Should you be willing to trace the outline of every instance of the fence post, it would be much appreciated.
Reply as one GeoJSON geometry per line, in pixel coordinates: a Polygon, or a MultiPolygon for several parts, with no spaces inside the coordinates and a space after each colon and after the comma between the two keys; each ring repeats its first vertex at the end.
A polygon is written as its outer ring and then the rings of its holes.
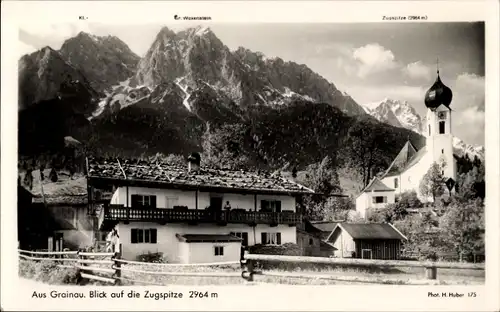
{"type": "Polygon", "coordinates": [[[114,261],[114,265],[115,271],[114,276],[116,277],[115,280],[115,285],[121,285],[121,262],[116,260],[122,259],[121,258],[122,245],[120,244],[118,245],[119,250],[117,252],[115,247],[115,253],[113,257],[112,258],[114,261]]]}
{"type": "Polygon", "coordinates": [[[75,264],[76,268],[76,283],[79,284],[82,282],[81,269],[79,268],[80,264],[78,261],[79,258],[80,260],[80,251],[77,251],[77,252],[76,256],[77,260],[75,264]]]}
{"type": "Polygon", "coordinates": [[[432,280],[436,280],[437,278],[437,268],[435,267],[426,267],[425,270],[425,274],[427,279],[432,280]]]}
{"type": "Polygon", "coordinates": [[[242,259],[244,260],[241,260],[242,266],[243,267],[242,276],[243,278],[250,282],[253,281],[254,269],[254,264],[253,260],[246,259],[242,259]]]}

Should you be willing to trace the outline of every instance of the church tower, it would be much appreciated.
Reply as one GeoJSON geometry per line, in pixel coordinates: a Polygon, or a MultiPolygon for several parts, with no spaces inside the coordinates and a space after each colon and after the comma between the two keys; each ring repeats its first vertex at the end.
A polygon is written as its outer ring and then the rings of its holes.
{"type": "Polygon", "coordinates": [[[452,99],[452,92],[450,88],[443,84],[440,77],[438,68],[436,81],[425,94],[425,104],[427,108],[426,121],[427,125],[425,130],[426,136],[426,146],[427,152],[431,154],[434,162],[441,166],[442,173],[446,180],[451,177],[456,182],[456,163],[454,159],[453,152],[452,117],[452,111],[450,107],[452,99]]]}

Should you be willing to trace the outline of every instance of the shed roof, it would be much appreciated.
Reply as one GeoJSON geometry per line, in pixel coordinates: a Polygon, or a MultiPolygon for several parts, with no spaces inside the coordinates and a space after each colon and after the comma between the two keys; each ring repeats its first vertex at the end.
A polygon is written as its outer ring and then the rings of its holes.
{"type": "Polygon", "coordinates": [[[153,162],[140,160],[118,159],[88,158],[87,163],[88,179],[129,182],[140,184],[154,184],[163,185],[168,187],[191,188],[201,188],[218,189],[240,191],[250,191],[264,193],[292,194],[295,193],[310,194],[315,192],[314,191],[297,183],[284,178],[279,175],[273,175],[267,172],[255,172],[239,170],[218,169],[206,167],[202,167],[189,173],[188,166],[157,162],[153,162]]]}
{"type": "Polygon", "coordinates": [[[242,241],[242,239],[238,237],[231,235],[225,234],[227,235],[219,234],[175,234],[179,241],[190,243],[193,242],[238,242],[242,241]]]}
{"type": "Polygon", "coordinates": [[[400,232],[390,223],[339,223],[338,227],[345,231],[354,239],[391,239],[406,240],[407,238],[400,232]]]}

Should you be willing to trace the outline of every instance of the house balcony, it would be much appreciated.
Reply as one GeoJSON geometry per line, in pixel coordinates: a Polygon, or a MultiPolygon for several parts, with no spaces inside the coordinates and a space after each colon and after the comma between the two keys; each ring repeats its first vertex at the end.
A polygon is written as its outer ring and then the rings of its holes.
{"type": "Polygon", "coordinates": [[[127,208],[121,205],[112,205],[101,210],[99,217],[99,228],[104,231],[110,229],[119,222],[131,222],[135,221],[148,222],[155,222],[160,224],[175,223],[188,223],[192,224],[205,223],[214,223],[220,225],[225,225],[229,223],[236,223],[253,225],[260,224],[266,224],[272,226],[276,226],[279,224],[294,226],[302,221],[302,216],[292,211],[273,212],[248,211],[241,209],[215,211],[208,209],[203,210],[187,209],[174,209],[152,208],[127,208]]]}

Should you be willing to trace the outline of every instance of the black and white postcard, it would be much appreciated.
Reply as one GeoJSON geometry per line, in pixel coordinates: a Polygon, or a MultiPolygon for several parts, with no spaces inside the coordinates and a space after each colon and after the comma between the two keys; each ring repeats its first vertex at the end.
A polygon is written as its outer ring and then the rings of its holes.
{"type": "Polygon", "coordinates": [[[498,309],[499,223],[498,1],[412,2],[224,2],[13,2],[2,3],[2,310],[219,310],[386,311],[494,311],[498,309]]]}

